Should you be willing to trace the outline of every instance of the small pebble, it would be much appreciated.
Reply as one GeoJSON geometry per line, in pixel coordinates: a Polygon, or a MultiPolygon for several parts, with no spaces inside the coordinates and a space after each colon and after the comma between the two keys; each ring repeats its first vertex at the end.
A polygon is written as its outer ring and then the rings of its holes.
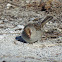
{"type": "Polygon", "coordinates": [[[23,30],[24,26],[22,25],[17,25],[18,28],[22,28],[23,30]]]}
{"type": "Polygon", "coordinates": [[[12,5],[9,3],[7,5],[7,9],[9,9],[12,5]]]}

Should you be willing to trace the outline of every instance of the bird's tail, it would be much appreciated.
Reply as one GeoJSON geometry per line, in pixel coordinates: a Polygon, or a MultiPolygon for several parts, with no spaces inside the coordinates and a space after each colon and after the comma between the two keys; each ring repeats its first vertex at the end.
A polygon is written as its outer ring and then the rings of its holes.
{"type": "Polygon", "coordinates": [[[53,17],[51,16],[47,16],[41,23],[42,28],[48,21],[49,21],[53,19],[53,17]]]}

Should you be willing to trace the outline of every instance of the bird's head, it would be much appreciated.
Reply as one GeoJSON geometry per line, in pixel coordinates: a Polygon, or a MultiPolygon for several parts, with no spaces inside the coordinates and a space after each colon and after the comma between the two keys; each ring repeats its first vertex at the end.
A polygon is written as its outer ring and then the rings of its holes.
{"type": "Polygon", "coordinates": [[[24,30],[24,31],[29,38],[30,38],[32,33],[30,27],[26,27],[24,30]]]}

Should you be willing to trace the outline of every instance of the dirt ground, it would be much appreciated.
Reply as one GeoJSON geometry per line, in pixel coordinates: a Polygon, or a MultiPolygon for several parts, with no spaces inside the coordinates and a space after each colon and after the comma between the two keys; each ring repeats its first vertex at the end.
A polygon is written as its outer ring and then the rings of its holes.
{"type": "MultiPolygon", "coordinates": [[[[2,0],[2,1],[0,0],[0,62],[62,62],[62,4],[59,3],[56,4],[60,4],[56,9],[54,5],[55,10],[53,11],[47,10],[49,11],[43,10],[39,10],[39,8],[26,7],[26,4],[30,3],[29,2],[31,3],[36,0],[27,1],[29,0],[4,0],[6,1],[2,0]],[[16,36],[20,36],[23,29],[25,25],[32,21],[33,19],[37,18],[41,18],[41,22],[47,15],[50,15],[54,17],[53,20],[52,20],[47,23],[46,24],[44,27],[44,36],[43,34],[41,42],[38,41],[38,42],[32,44],[26,43],[20,42],[22,41],[18,41],[14,38],[16,38],[16,36]]],[[[61,2],[61,0],[57,0],[60,2],[61,2]]],[[[33,22],[35,22],[34,20],[33,22]]]]}

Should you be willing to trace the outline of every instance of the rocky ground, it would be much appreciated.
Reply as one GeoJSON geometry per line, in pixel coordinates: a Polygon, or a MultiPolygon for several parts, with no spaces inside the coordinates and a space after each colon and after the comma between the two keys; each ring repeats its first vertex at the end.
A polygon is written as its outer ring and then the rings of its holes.
{"type": "MultiPolygon", "coordinates": [[[[2,1],[0,0],[0,62],[62,62],[62,6],[61,6],[62,4],[60,4],[58,8],[55,8],[55,10],[51,12],[52,11],[47,11],[43,10],[45,11],[41,10],[43,11],[38,10],[38,8],[33,9],[33,8],[26,7],[26,4],[30,2],[30,0],[28,1],[29,0],[24,1],[26,0],[7,0],[9,1],[5,0],[6,1],[2,0],[2,1]],[[49,21],[51,22],[46,23],[46,25],[44,27],[44,36],[43,34],[41,42],[38,41],[38,42],[32,44],[26,43],[21,42],[16,40],[16,38],[15,40],[16,36],[20,36],[23,29],[25,25],[29,23],[31,21],[37,18],[41,18],[42,21],[47,15],[52,15],[54,17],[53,20],[49,21]]],[[[62,2],[61,0],[58,1],[62,2]]]]}

